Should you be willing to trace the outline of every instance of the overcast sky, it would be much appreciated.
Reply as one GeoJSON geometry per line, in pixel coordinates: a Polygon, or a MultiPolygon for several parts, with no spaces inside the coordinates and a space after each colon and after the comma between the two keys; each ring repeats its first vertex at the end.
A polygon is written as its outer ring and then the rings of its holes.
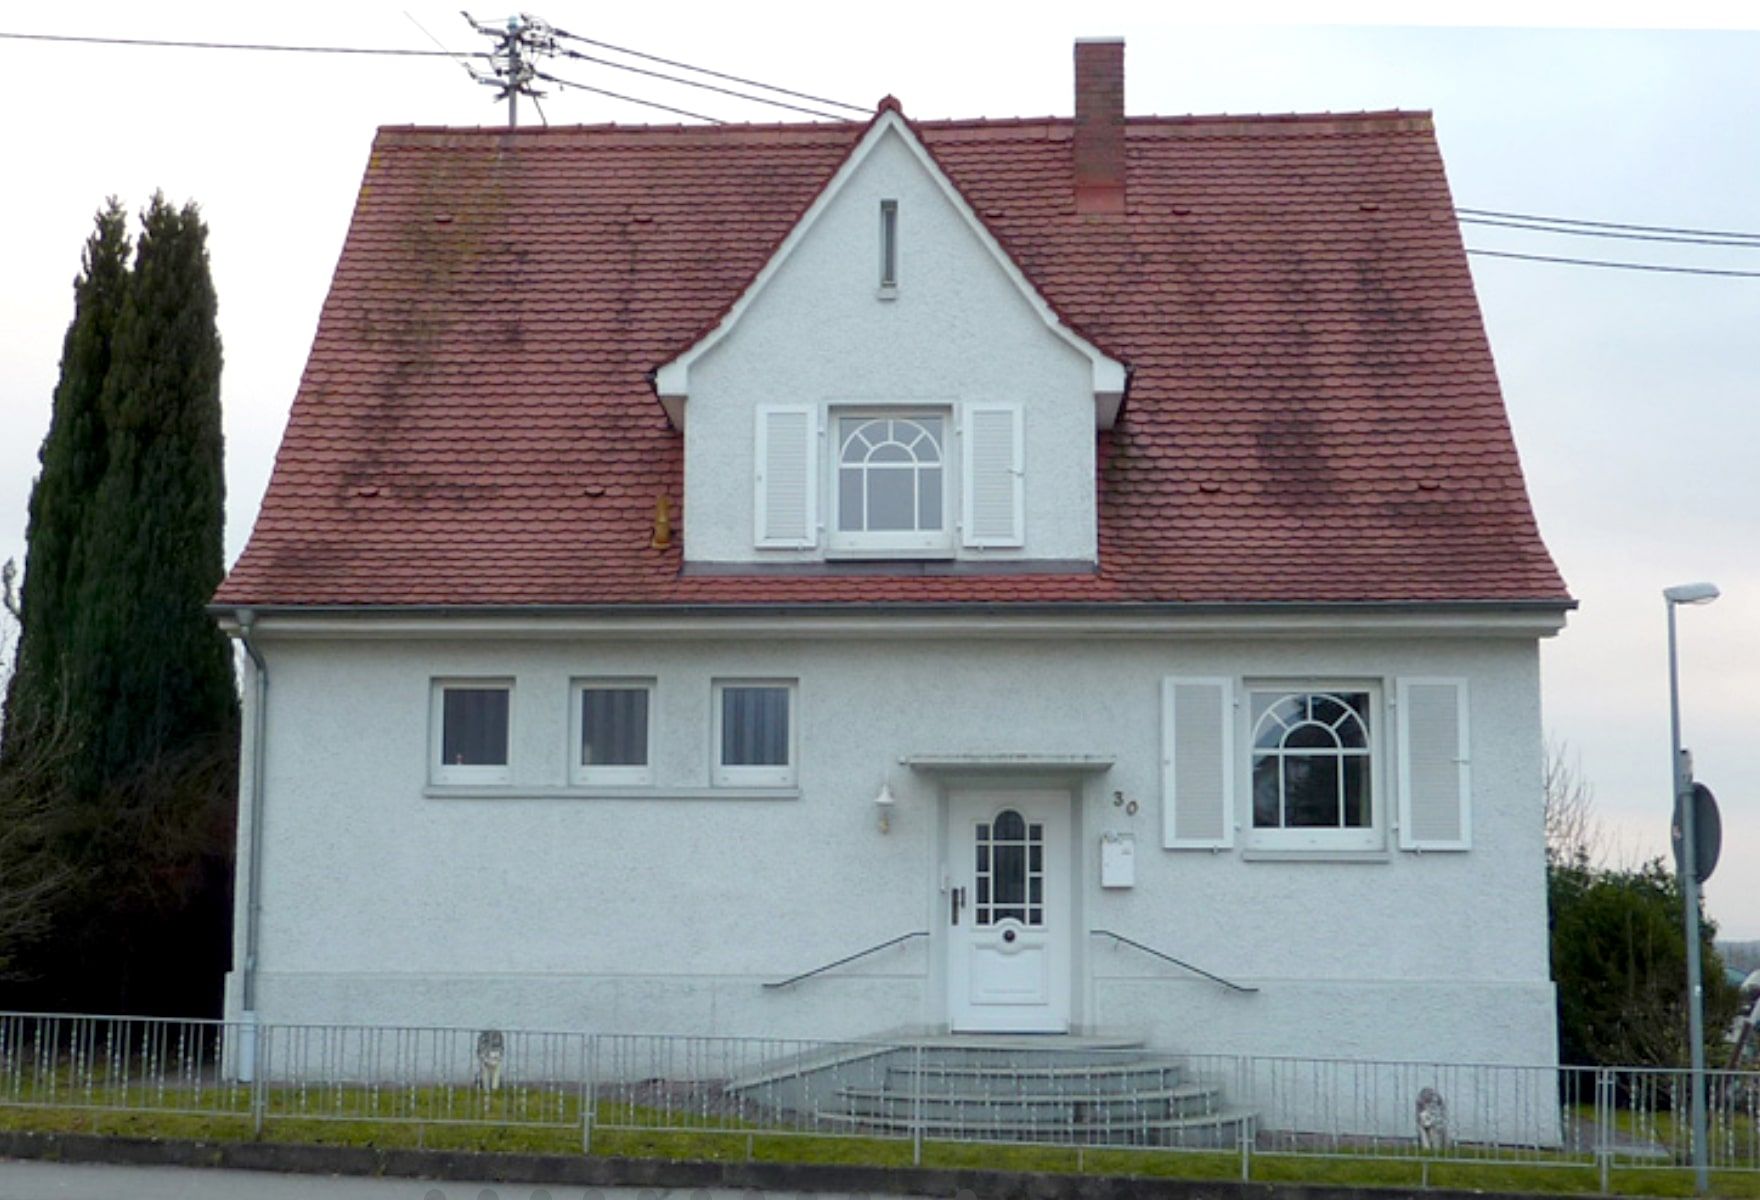
{"type": "MultiPolygon", "coordinates": [[[[1428,6],[1431,19],[1507,23],[1481,27],[1394,27],[1421,6],[1372,2],[1303,6],[1334,25],[1294,26],[1285,5],[1235,4],[1229,29],[1185,24],[1172,4],[610,5],[532,0],[534,14],[576,34],[867,106],[890,91],[917,117],[1068,114],[1072,39],[1121,33],[1127,40],[1127,103],[1133,114],[1433,109],[1457,205],[1590,220],[1760,233],[1760,12],[1741,2],[1673,4],[1673,31],[1568,26],[1625,19],[1608,5],[1493,1],[1428,6]]],[[[1623,862],[1665,850],[1669,784],[1664,585],[1705,577],[1723,587],[1722,601],[1681,613],[1685,738],[1724,806],[1725,857],[1706,893],[1726,936],[1760,938],[1760,739],[1742,724],[1748,693],[1760,693],[1760,279],[1673,275],[1477,258],[1473,270],[1541,527],[1582,608],[1543,652],[1546,726],[1578,759],[1623,862]]],[[[377,125],[499,123],[489,93],[448,60],[60,45],[7,41],[0,84],[7,119],[0,146],[0,557],[23,557],[26,513],[83,242],[106,195],[139,209],[154,189],[201,203],[209,225],[225,355],[229,560],[243,546],[263,491],[377,125]]],[[[0,28],[16,32],[433,49],[425,30],[454,51],[481,47],[449,4],[178,5],[71,3],[0,8],[0,28]]],[[[1609,240],[1468,227],[1468,244],[1537,254],[1760,271],[1760,249],[1609,240]]],[[[581,62],[554,63],[555,75],[728,119],[774,119],[789,115],[581,62]]],[[[551,123],[644,122],[674,117],[572,91],[544,101],[551,123]]]]}

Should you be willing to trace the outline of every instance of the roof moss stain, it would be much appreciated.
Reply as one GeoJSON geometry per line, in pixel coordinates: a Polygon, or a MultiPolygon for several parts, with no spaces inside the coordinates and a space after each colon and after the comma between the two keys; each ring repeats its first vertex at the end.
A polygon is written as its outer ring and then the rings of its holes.
{"type": "Polygon", "coordinates": [[[1068,119],[926,122],[914,126],[937,162],[1060,317],[1135,371],[1117,428],[1099,438],[1100,571],[1037,575],[683,575],[678,544],[652,549],[654,499],[682,492],[682,436],[663,421],[646,374],[718,321],[828,181],[864,129],[861,124],[380,130],[258,524],[218,598],[222,603],[420,605],[753,603],[1566,600],[1565,589],[1533,522],[1428,115],[1383,114],[1128,120],[1129,211],[1093,221],[1073,213],[1068,119]]]}

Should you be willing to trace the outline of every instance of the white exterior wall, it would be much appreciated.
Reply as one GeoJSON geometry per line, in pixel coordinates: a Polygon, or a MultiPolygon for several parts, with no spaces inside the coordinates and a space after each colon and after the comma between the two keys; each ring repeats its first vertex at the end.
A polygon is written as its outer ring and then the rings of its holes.
{"type": "MultiPolygon", "coordinates": [[[[1094,374],[1090,363],[1046,325],[894,130],[873,148],[728,334],[691,367],[685,418],[684,555],[691,562],[790,562],[823,558],[824,535],[815,550],[757,550],[754,546],[754,413],[759,404],[906,406],[953,408],[975,401],[1019,403],[1024,413],[1025,546],[1011,549],[957,549],[958,558],[1094,560],[1096,555],[1094,374]],[[898,200],[898,285],[894,299],[878,297],[880,200],[898,200]]],[[[832,511],[826,487],[835,439],[821,438],[819,520],[829,526],[832,511]]],[[[949,456],[950,517],[959,519],[958,451],[949,456]]]]}
{"type": "MultiPolygon", "coordinates": [[[[1116,765],[1078,785],[1074,1014],[1079,1027],[1138,1033],[1177,1051],[1545,1063],[1555,1054],[1542,855],[1537,654],[1533,639],[943,639],[566,637],[493,641],[282,640],[263,629],[255,639],[270,665],[259,1009],[262,1020],[835,1037],[946,1023],[940,955],[946,907],[939,890],[943,780],[899,766],[901,756],[977,752],[1114,756],[1116,765]],[[1409,854],[1390,848],[1381,861],[1250,861],[1242,851],[1164,851],[1160,823],[1161,682],[1168,675],[1384,680],[1446,674],[1470,681],[1474,846],[1466,853],[1409,854]],[[668,799],[710,783],[711,679],[726,676],[799,678],[800,791],[797,799],[668,799]],[[654,787],[624,799],[566,797],[571,678],[620,675],[655,678],[654,787]],[[512,785],[465,798],[427,796],[431,678],[513,677],[512,785]],[[1095,937],[1090,929],[1113,929],[1262,991],[1239,996],[1095,937]],[[1136,835],[1136,886],[1119,892],[1098,887],[1099,839],[1107,829],[1136,835]],[[934,934],[781,992],[760,986],[918,928],[934,934]],[[873,798],[886,777],[900,800],[881,834],[873,798]],[[1115,791],[1140,805],[1134,816],[1112,803],[1115,791]]],[[[239,1013],[237,973],[229,983],[228,1016],[239,1013]]],[[[1392,803],[1385,769],[1376,802],[1392,803]]]]}

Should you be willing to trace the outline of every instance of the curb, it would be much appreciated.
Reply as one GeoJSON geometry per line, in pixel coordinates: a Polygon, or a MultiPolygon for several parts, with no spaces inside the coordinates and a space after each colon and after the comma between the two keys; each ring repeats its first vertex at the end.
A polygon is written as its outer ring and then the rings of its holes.
{"type": "Polygon", "coordinates": [[[0,1130],[0,1157],[63,1163],[229,1169],[278,1173],[526,1185],[684,1189],[707,1188],[809,1195],[825,1192],[934,1197],[1039,1200],[1384,1200],[1404,1196],[1433,1200],[1495,1200],[1499,1193],[1441,1189],[1404,1189],[928,1168],[765,1162],[726,1162],[354,1147],[264,1142],[213,1142],[0,1130]]]}

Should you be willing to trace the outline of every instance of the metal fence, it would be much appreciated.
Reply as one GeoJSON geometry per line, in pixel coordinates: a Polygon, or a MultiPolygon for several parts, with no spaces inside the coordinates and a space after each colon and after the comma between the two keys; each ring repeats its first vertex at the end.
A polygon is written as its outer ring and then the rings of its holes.
{"type": "MultiPolygon", "coordinates": [[[[194,1118],[203,1136],[302,1137],[326,1123],[442,1129],[545,1132],[557,1146],[694,1157],[745,1152],[775,1138],[857,1139],[838,1153],[854,1159],[903,1155],[920,1162],[927,1144],[969,1143],[1202,1153],[1234,1160],[1247,1178],[1258,1158],[1401,1161],[1420,1166],[1467,1164],[1576,1169],[1606,1191],[1614,1172],[1680,1169],[1691,1160],[1688,1071],[1632,1068],[1582,1068],[1183,1054],[970,1038],[850,1042],[416,1027],[245,1024],[214,1021],[0,1013],[0,1119],[14,1127],[93,1127],[127,1115],[138,1129],[194,1118]]],[[[1760,1172],[1760,1072],[1709,1071],[1709,1163],[1715,1171],[1760,1172]]]]}

